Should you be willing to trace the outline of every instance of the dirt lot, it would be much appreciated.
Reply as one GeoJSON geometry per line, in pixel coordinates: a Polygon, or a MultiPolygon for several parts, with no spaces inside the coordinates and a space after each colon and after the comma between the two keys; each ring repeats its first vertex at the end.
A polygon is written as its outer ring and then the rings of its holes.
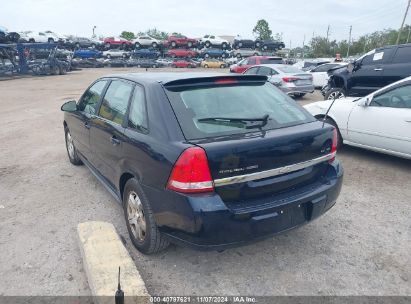
{"type": "MultiPolygon", "coordinates": [[[[165,295],[231,295],[235,294],[250,295],[411,295],[411,162],[405,160],[347,147],[339,152],[345,171],[344,186],[338,203],[328,214],[302,228],[247,246],[220,252],[199,252],[173,246],[163,253],[150,257],[141,255],[131,246],[126,232],[122,209],[85,167],[73,167],[68,161],[65,148],[60,107],[64,101],[78,98],[91,81],[102,75],[114,72],[130,71],[130,69],[96,69],[73,72],[65,76],[28,78],[0,81],[0,231],[0,295],[88,295],[89,291],[76,238],[76,227],[79,222],[98,220],[112,222],[127,242],[127,246],[141,272],[150,293],[165,295]]],[[[299,101],[303,103],[322,99],[316,92],[299,101]]]]}

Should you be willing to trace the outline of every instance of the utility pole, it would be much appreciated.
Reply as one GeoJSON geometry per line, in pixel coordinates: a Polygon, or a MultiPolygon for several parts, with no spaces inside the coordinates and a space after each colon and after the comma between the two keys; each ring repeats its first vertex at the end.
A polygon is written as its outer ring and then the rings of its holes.
{"type": "Polygon", "coordinates": [[[409,40],[411,32],[411,27],[409,27],[408,30],[407,43],[409,43],[409,40]]]}
{"type": "Polygon", "coordinates": [[[290,58],[291,54],[292,44],[292,40],[290,40],[290,44],[289,55],[288,57],[290,58]]]}
{"type": "Polygon", "coordinates": [[[95,38],[95,30],[97,26],[93,26],[92,33],[93,31],[93,33],[92,37],[95,38]]]}
{"type": "Polygon", "coordinates": [[[350,26],[349,35],[348,45],[347,56],[346,56],[348,59],[349,55],[351,42],[352,26],[352,25],[350,26]]]}
{"type": "Polygon", "coordinates": [[[304,59],[305,46],[305,42],[306,36],[304,33],[303,45],[302,52],[302,58],[304,59]]]}
{"type": "MultiPolygon", "coordinates": [[[[330,25],[328,25],[327,32],[326,37],[327,35],[327,44],[329,41],[330,29],[330,25]]],[[[410,1],[411,1],[411,0],[408,0],[410,1]]]]}
{"type": "Polygon", "coordinates": [[[402,22],[401,27],[400,27],[397,39],[396,44],[399,44],[399,42],[402,30],[408,13],[409,8],[411,4],[411,0],[408,0],[408,2],[405,12],[402,22]]]}

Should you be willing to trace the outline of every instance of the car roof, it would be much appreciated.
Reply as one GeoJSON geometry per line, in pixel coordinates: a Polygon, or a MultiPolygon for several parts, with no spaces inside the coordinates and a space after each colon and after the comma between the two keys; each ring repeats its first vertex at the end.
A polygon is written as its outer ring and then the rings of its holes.
{"type": "Polygon", "coordinates": [[[231,78],[243,78],[251,75],[234,74],[220,73],[196,72],[161,72],[159,73],[132,73],[116,74],[112,74],[101,77],[102,78],[120,78],[136,82],[147,85],[156,83],[160,83],[164,84],[175,81],[182,80],[201,78],[206,78],[223,77],[225,76],[231,78]]]}

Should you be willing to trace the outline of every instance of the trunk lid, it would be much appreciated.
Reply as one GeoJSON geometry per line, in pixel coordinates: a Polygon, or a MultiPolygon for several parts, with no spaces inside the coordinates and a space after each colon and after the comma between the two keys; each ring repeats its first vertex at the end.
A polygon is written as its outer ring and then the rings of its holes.
{"type": "Polygon", "coordinates": [[[321,122],[313,122],[290,127],[262,132],[258,132],[198,140],[193,140],[189,142],[203,148],[206,152],[212,177],[214,179],[216,191],[225,202],[242,202],[246,200],[276,195],[293,188],[302,187],[318,179],[324,172],[327,162],[327,157],[330,153],[333,135],[333,128],[327,125],[323,128],[321,122]],[[245,176],[245,180],[230,181],[231,177],[245,176]],[[320,159],[316,164],[307,166],[307,162],[320,159]],[[302,163],[304,164],[296,167],[292,166],[302,163]]]}

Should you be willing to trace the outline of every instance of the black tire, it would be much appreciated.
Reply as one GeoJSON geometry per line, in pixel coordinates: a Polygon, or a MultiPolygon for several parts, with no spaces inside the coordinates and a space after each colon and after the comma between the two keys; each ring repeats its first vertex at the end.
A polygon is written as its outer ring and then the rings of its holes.
{"type": "MultiPolygon", "coordinates": [[[[337,150],[339,150],[343,145],[343,140],[339,129],[337,125],[334,120],[328,117],[327,117],[325,121],[327,123],[335,127],[337,131],[337,150]]],[[[318,119],[321,121],[323,121],[323,118],[318,119]]]]}
{"type": "Polygon", "coordinates": [[[137,68],[141,68],[141,64],[137,64],[136,68],[137,66],[137,68]]]}
{"type": "Polygon", "coordinates": [[[207,52],[205,55],[204,53],[204,58],[209,58],[210,56],[207,52]]]}
{"type": "Polygon", "coordinates": [[[211,45],[212,44],[208,41],[206,41],[205,44],[206,48],[209,48],[211,45]]]}
{"type": "Polygon", "coordinates": [[[127,182],[124,188],[123,199],[123,206],[127,229],[131,240],[136,249],[145,254],[151,254],[156,253],[168,247],[169,243],[168,241],[158,229],[154,217],[150,204],[141,186],[135,178],[131,178],[127,182]],[[143,234],[143,229],[138,229],[137,226],[145,228],[144,232],[143,234]],[[131,217],[133,213],[139,215],[135,217],[131,217]],[[135,218],[133,225],[133,220],[129,220],[130,218],[135,218]],[[143,221],[144,225],[140,225],[143,221]],[[138,231],[142,231],[139,234],[138,231]],[[133,210],[138,210],[137,212],[133,210]]]}
{"type": "Polygon", "coordinates": [[[243,58],[241,57],[243,56],[239,53],[235,56],[239,59],[243,58]]]}
{"type": "Polygon", "coordinates": [[[49,38],[48,41],[48,43],[54,43],[54,39],[53,38],[49,38]]]}
{"type": "Polygon", "coordinates": [[[66,67],[60,67],[59,69],[59,73],[60,75],[64,75],[67,74],[67,70],[66,67]]]}
{"type": "Polygon", "coordinates": [[[78,43],[76,43],[75,46],[76,49],[80,49],[80,44],[78,43]]]}
{"type": "Polygon", "coordinates": [[[92,43],[94,44],[91,44],[91,48],[95,49],[96,48],[96,44],[92,43]]]}
{"type": "Polygon", "coordinates": [[[136,42],[135,45],[135,49],[140,49],[141,48],[141,44],[138,42],[136,42]]]}
{"type": "Polygon", "coordinates": [[[64,128],[65,134],[66,149],[68,154],[69,160],[72,164],[78,166],[83,164],[83,163],[79,157],[70,133],[67,127],[64,128]],[[70,151],[69,150],[69,144],[71,141],[72,149],[74,150],[70,151]]]}
{"type": "Polygon", "coordinates": [[[204,67],[205,68],[209,68],[208,64],[204,64],[203,68],[204,67]]]}
{"type": "Polygon", "coordinates": [[[174,41],[171,42],[171,47],[174,48],[176,47],[176,42],[174,41]]]}
{"type": "Polygon", "coordinates": [[[260,42],[255,42],[255,47],[258,48],[262,45],[261,44],[260,42]]]}
{"type": "Polygon", "coordinates": [[[107,42],[105,45],[105,46],[108,50],[109,48],[110,50],[111,44],[107,42]]]}
{"type": "Polygon", "coordinates": [[[31,43],[35,43],[35,40],[32,38],[30,38],[29,41],[31,43]]]}
{"type": "Polygon", "coordinates": [[[225,64],[221,64],[220,67],[221,69],[225,68],[225,64]]]}
{"type": "Polygon", "coordinates": [[[106,57],[107,59],[111,59],[111,55],[109,54],[107,54],[106,57]]]}
{"type": "Polygon", "coordinates": [[[152,45],[153,48],[157,48],[158,46],[159,45],[155,42],[153,42],[152,45]]]}
{"type": "Polygon", "coordinates": [[[51,70],[51,74],[54,75],[58,75],[60,74],[60,70],[58,66],[56,65],[54,65],[51,70]]]}
{"type": "Polygon", "coordinates": [[[225,43],[222,43],[222,48],[225,49],[227,48],[227,43],[223,42],[225,43]]]}
{"type": "Polygon", "coordinates": [[[187,45],[188,48],[192,48],[193,44],[192,42],[188,42],[187,45]]]}
{"type": "Polygon", "coordinates": [[[345,97],[345,93],[343,88],[331,88],[331,89],[327,91],[324,97],[324,100],[333,100],[334,98],[339,99],[339,98],[343,98],[345,97]]]}
{"type": "Polygon", "coordinates": [[[157,68],[157,66],[158,65],[154,64],[153,63],[152,68],[157,68]]]}

